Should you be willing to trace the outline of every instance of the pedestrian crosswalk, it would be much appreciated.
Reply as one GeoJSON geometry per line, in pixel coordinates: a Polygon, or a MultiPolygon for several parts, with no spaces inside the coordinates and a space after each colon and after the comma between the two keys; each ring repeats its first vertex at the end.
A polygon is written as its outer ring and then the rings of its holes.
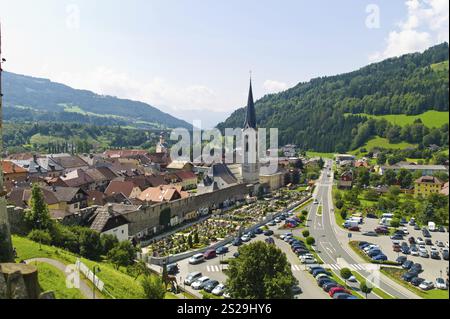
{"type": "Polygon", "coordinates": [[[353,271],[363,270],[367,270],[367,268],[362,264],[329,264],[305,265],[301,265],[293,264],[292,266],[291,264],[291,269],[293,272],[304,271],[308,269],[308,267],[315,266],[322,266],[320,267],[331,269],[335,271],[339,271],[344,268],[348,268],[353,271]]]}
{"type": "Polygon", "coordinates": [[[224,265],[226,264],[222,265],[207,265],[206,268],[207,272],[222,272],[220,271],[224,270],[228,268],[228,265],[224,265]]]}

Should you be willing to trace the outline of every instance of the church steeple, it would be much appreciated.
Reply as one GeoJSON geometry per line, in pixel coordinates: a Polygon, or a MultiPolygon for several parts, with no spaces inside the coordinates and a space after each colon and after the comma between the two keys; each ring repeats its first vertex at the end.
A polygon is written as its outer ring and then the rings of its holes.
{"type": "Polygon", "coordinates": [[[249,90],[248,101],[246,111],[246,118],[244,124],[244,130],[247,129],[251,128],[256,129],[256,114],[254,104],[252,88],[252,81],[250,76],[250,86],[249,90]]]}

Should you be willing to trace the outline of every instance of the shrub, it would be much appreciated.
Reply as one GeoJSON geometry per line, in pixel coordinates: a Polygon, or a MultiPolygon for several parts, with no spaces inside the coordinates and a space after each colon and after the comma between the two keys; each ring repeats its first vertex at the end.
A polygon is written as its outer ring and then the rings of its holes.
{"type": "Polygon", "coordinates": [[[398,228],[400,226],[400,222],[399,219],[393,219],[390,224],[392,226],[390,227],[398,228]]]}
{"type": "Polygon", "coordinates": [[[105,255],[117,245],[119,244],[119,242],[116,236],[107,234],[103,234],[100,238],[103,254],[105,254],[105,255]]]}
{"type": "Polygon", "coordinates": [[[315,243],[315,239],[312,237],[307,237],[306,239],[306,243],[309,245],[314,245],[315,243]]]}
{"type": "Polygon", "coordinates": [[[31,240],[37,242],[42,243],[40,244],[50,245],[52,241],[51,237],[48,231],[39,230],[35,229],[30,232],[27,237],[31,240]]]}
{"type": "Polygon", "coordinates": [[[145,298],[150,299],[155,299],[159,300],[164,298],[166,291],[166,290],[165,286],[161,277],[155,275],[151,275],[143,278],[141,282],[142,287],[143,287],[145,298]]]}
{"type": "Polygon", "coordinates": [[[308,230],[304,230],[302,233],[302,234],[305,238],[309,237],[310,233],[308,230]]]}
{"type": "Polygon", "coordinates": [[[336,208],[341,209],[342,209],[344,205],[344,201],[340,199],[336,201],[336,208]]]}
{"type": "Polygon", "coordinates": [[[345,283],[352,275],[352,273],[350,269],[346,268],[342,268],[340,272],[341,277],[345,280],[345,283]]]}
{"type": "Polygon", "coordinates": [[[302,210],[301,214],[306,217],[308,215],[308,211],[306,210],[302,210]]]}
{"type": "Polygon", "coordinates": [[[341,211],[340,214],[341,218],[345,220],[347,217],[347,213],[344,209],[344,211],[341,211]]]}

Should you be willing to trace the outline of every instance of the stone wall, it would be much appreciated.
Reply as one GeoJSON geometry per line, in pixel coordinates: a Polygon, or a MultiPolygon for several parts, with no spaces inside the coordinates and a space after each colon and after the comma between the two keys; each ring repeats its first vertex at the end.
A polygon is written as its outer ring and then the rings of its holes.
{"type": "Polygon", "coordinates": [[[135,236],[139,233],[159,227],[159,220],[160,212],[166,208],[171,208],[171,218],[178,217],[178,221],[183,221],[185,216],[190,213],[202,209],[211,209],[218,208],[220,204],[227,200],[241,200],[250,192],[246,185],[240,184],[224,189],[219,190],[211,193],[202,194],[166,203],[148,206],[142,206],[141,209],[134,212],[127,213],[125,216],[130,221],[129,230],[129,236],[135,236]]]}
{"type": "Polygon", "coordinates": [[[6,207],[3,197],[0,201],[0,262],[8,262],[13,261],[13,257],[12,244],[10,228],[6,207]]]}

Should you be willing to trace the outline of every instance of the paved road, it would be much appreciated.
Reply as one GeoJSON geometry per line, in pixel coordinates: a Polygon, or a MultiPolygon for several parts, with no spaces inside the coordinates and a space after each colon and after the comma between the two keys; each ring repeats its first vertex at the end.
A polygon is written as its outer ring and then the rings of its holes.
{"type": "MultiPolygon", "coordinates": [[[[338,274],[340,268],[347,267],[365,277],[368,281],[372,282],[374,277],[373,273],[379,273],[372,270],[375,265],[365,263],[363,259],[348,247],[348,233],[336,225],[334,214],[331,210],[333,208],[332,199],[332,188],[333,182],[332,171],[330,177],[327,176],[328,169],[324,169],[315,190],[315,196],[322,207],[322,213],[319,217],[317,204],[311,208],[308,220],[308,224],[311,235],[316,239],[316,250],[325,263],[330,265],[330,268],[338,274]]],[[[380,274],[377,286],[389,294],[397,298],[404,299],[416,299],[420,297],[405,288],[394,282],[385,276],[380,274]]],[[[332,161],[327,161],[328,168],[332,165],[332,161]]],[[[371,293],[370,298],[377,298],[379,297],[371,293]]]]}
{"type": "MultiPolygon", "coordinates": [[[[33,262],[37,262],[49,264],[49,265],[53,266],[61,271],[65,274],[66,269],[67,265],[57,260],[46,258],[34,258],[36,259],[31,259],[24,261],[28,264],[32,264],[33,262]]],[[[93,292],[90,286],[82,280],[80,280],[80,285],[79,289],[86,299],[93,299],[93,292]]],[[[102,299],[97,295],[99,294],[96,294],[95,299],[102,299]]]]}

